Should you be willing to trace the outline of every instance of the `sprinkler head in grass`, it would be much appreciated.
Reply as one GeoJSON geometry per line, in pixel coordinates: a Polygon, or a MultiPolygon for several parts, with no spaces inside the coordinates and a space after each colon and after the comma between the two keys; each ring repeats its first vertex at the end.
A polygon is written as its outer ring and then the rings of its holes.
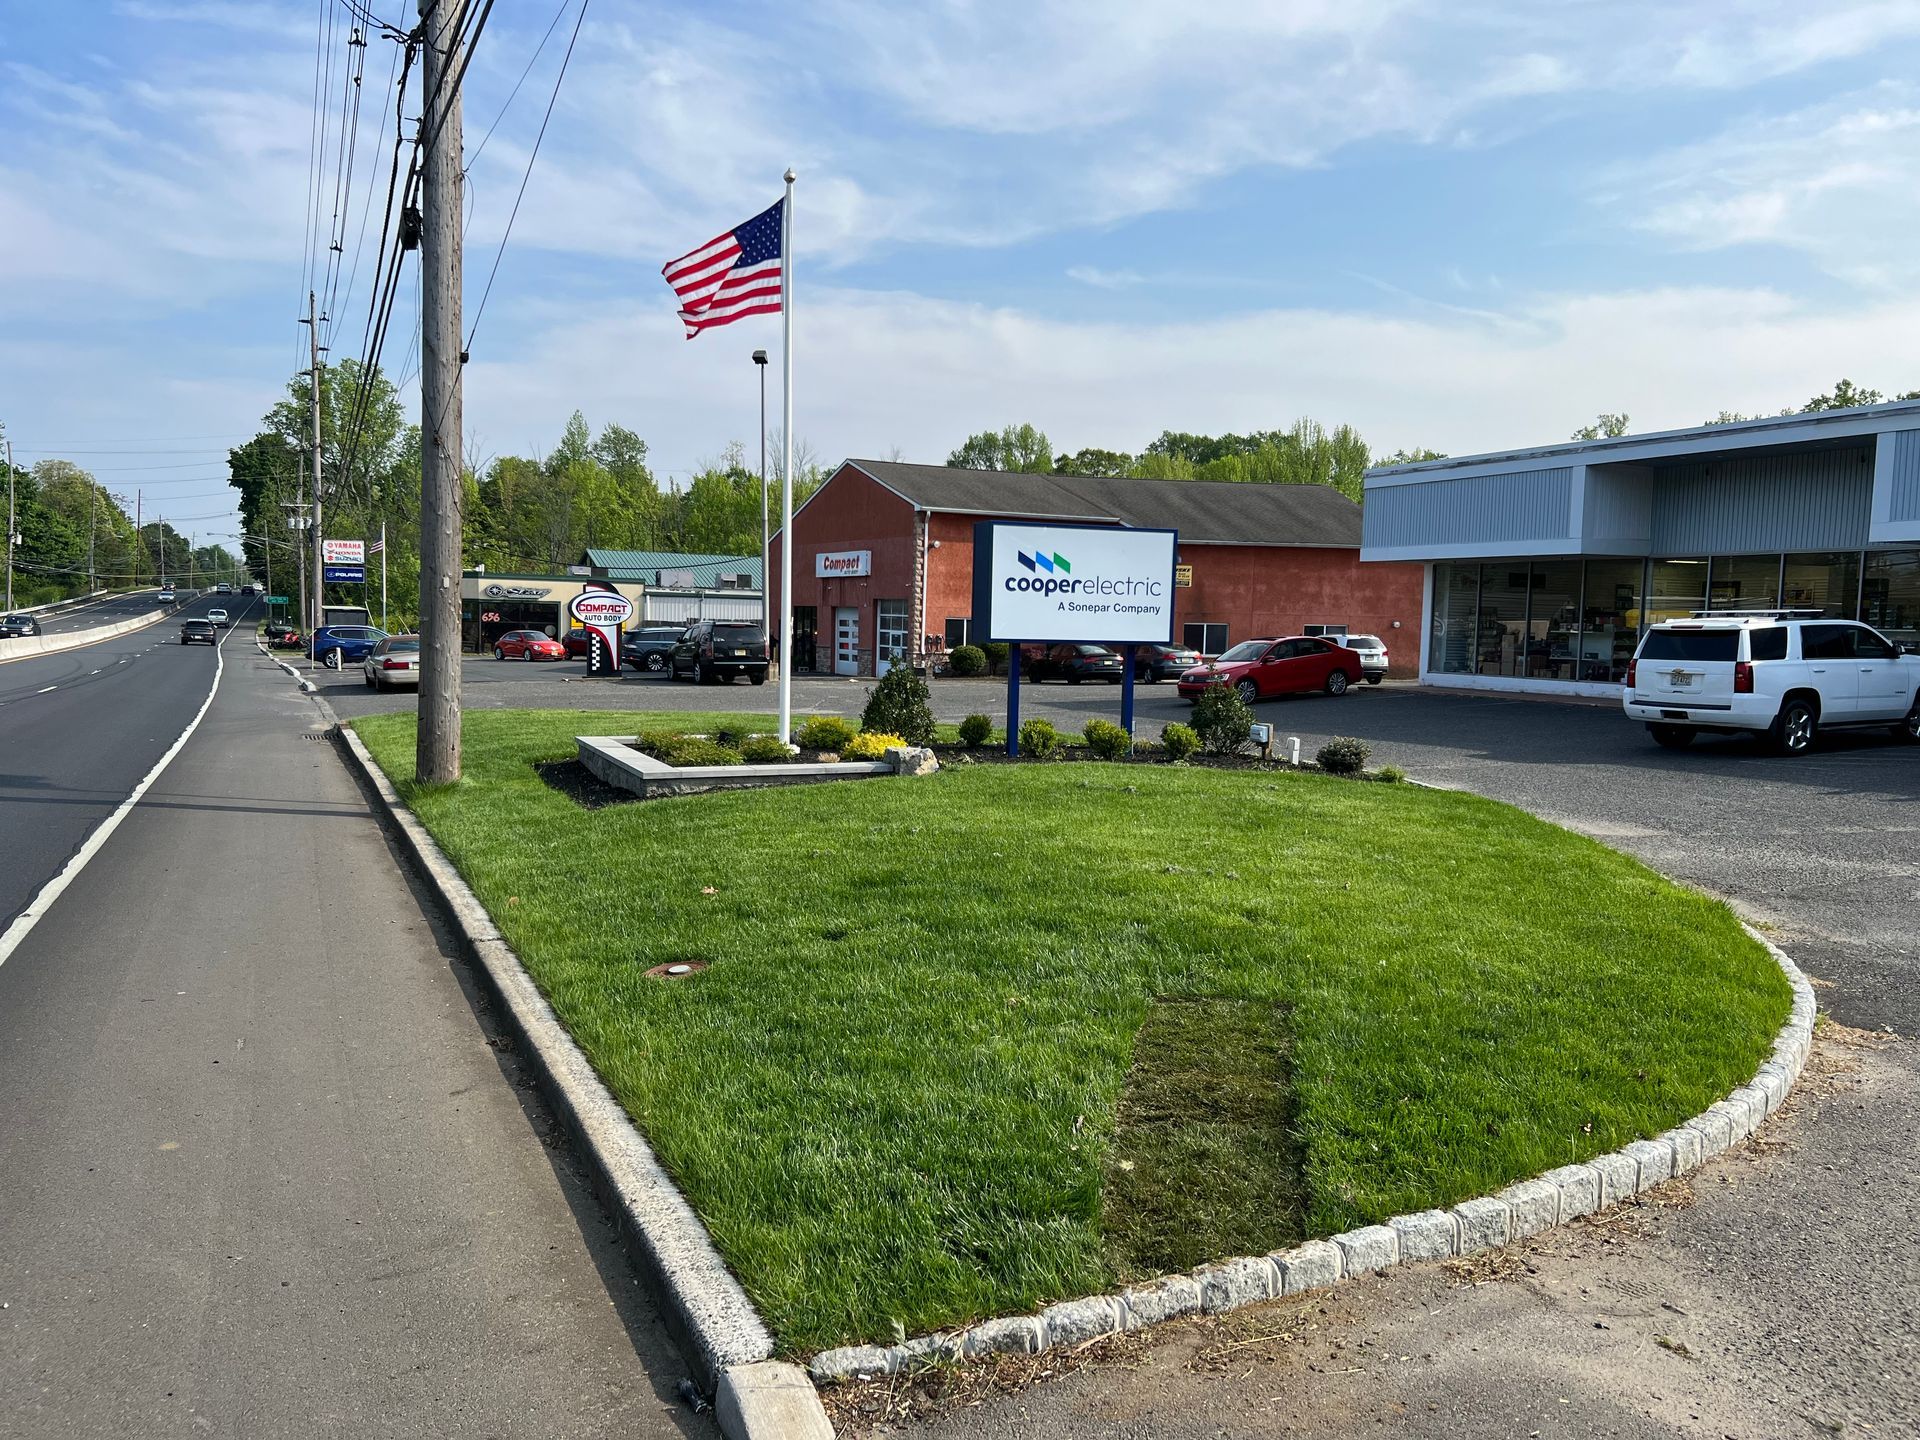
{"type": "Polygon", "coordinates": [[[680,979],[696,974],[708,967],[706,962],[693,961],[689,962],[668,962],[651,967],[645,973],[647,977],[658,979],[680,979]]]}

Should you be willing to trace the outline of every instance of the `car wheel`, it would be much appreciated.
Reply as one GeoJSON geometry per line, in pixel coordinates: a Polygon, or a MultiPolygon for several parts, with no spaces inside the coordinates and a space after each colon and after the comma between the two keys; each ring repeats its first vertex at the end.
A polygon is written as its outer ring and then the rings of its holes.
{"type": "Polygon", "coordinates": [[[657,674],[666,669],[667,665],[666,657],[655,651],[646,656],[644,663],[644,669],[650,673],[657,674]]]}
{"type": "Polygon", "coordinates": [[[752,673],[750,677],[752,685],[763,685],[767,679],[767,673],[763,671],[752,673]]]}
{"type": "Polygon", "coordinates": [[[1688,727],[1658,724],[1649,724],[1648,729],[1652,739],[1662,748],[1679,750],[1690,747],[1698,732],[1688,727]]]}
{"type": "Polygon", "coordinates": [[[1894,727],[1894,733],[1899,737],[1911,743],[1920,743],[1920,697],[1916,697],[1914,704],[1900,724],[1894,727]]]}
{"type": "Polygon", "coordinates": [[[1366,682],[1370,685],[1379,685],[1382,681],[1383,677],[1377,674],[1371,674],[1366,677],[1366,682]]]}
{"type": "Polygon", "coordinates": [[[337,647],[328,651],[324,662],[327,668],[337,671],[342,668],[343,660],[342,651],[337,647]]]}
{"type": "Polygon", "coordinates": [[[522,652],[522,659],[530,664],[536,659],[530,646],[522,652]]]}
{"type": "Polygon", "coordinates": [[[1812,749],[1818,733],[1818,714],[1815,704],[1804,697],[1790,697],[1783,705],[1769,732],[1774,747],[1781,753],[1792,756],[1804,755],[1812,749]]]}
{"type": "Polygon", "coordinates": [[[1236,684],[1235,690],[1240,699],[1249,706],[1255,703],[1259,697],[1257,687],[1251,680],[1242,680],[1236,684]]]}
{"type": "Polygon", "coordinates": [[[697,665],[696,678],[698,684],[709,685],[715,683],[717,678],[711,667],[706,661],[702,660],[697,665]]]}
{"type": "Polygon", "coordinates": [[[504,661],[505,655],[501,647],[495,646],[493,650],[494,658],[498,661],[504,661]]]}
{"type": "Polygon", "coordinates": [[[1335,670],[1328,676],[1325,688],[1327,694],[1337,696],[1345,693],[1349,685],[1348,675],[1342,670],[1335,670]]]}
{"type": "Polygon", "coordinates": [[[367,689],[374,690],[378,689],[378,683],[374,677],[363,675],[364,682],[367,689]]]}

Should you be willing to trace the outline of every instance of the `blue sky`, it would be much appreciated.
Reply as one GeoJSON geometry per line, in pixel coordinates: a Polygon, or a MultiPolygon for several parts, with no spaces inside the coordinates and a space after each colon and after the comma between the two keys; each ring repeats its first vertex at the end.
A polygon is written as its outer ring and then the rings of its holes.
{"type": "MultiPolygon", "coordinates": [[[[571,410],[638,429],[673,476],[757,434],[752,348],[778,349],[778,320],[751,321],[685,342],[657,267],[771,202],[786,164],[798,168],[796,432],[822,461],[860,453],[938,460],[970,430],[1030,419],[1062,445],[1137,449],[1161,431],[1282,426],[1300,414],[1357,425],[1379,451],[1420,443],[1456,453],[1561,437],[1599,410],[1624,410],[1648,430],[1798,402],[1843,375],[1887,390],[1919,387],[1920,0],[1835,0],[1818,7],[1758,0],[1193,3],[656,4],[593,0],[467,370],[468,445],[478,458],[550,446],[571,410]]],[[[344,54],[341,0],[78,0],[65,6],[7,7],[0,19],[0,409],[22,459],[66,453],[208,532],[223,526],[222,447],[245,438],[298,364],[317,26],[332,5],[344,54]]],[[[548,98],[579,0],[497,3],[467,81],[468,155],[500,117],[472,170],[467,302],[471,317],[548,98]],[[513,104],[505,102],[558,12],[559,22],[513,104]]],[[[392,144],[375,119],[395,47],[372,43],[349,233],[357,236],[369,161],[392,144]]],[[[335,353],[358,353],[370,261],[336,305],[335,353]]],[[[384,359],[397,375],[410,370],[413,314],[403,299],[384,359]]],[[[383,19],[410,21],[413,0],[368,0],[383,19]]]]}

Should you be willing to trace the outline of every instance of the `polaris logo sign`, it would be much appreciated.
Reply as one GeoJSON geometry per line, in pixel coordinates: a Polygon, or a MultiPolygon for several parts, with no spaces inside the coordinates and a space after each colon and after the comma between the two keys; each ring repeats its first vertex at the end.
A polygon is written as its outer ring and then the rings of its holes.
{"type": "Polygon", "coordinates": [[[1081,641],[1112,644],[1171,643],[1177,534],[1171,530],[1069,525],[1034,525],[995,521],[975,526],[973,623],[983,638],[996,641],[1081,641]]]}

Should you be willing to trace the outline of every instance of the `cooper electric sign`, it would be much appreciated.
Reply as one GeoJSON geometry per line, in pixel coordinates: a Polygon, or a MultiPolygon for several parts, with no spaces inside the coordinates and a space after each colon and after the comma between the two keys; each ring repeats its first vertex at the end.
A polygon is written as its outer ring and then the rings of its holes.
{"type": "Polygon", "coordinates": [[[1173,530],[1071,525],[1043,525],[990,521],[975,525],[973,622],[977,636],[993,641],[1079,641],[1108,644],[1171,643],[1173,632],[1177,532],[1173,530]]]}

